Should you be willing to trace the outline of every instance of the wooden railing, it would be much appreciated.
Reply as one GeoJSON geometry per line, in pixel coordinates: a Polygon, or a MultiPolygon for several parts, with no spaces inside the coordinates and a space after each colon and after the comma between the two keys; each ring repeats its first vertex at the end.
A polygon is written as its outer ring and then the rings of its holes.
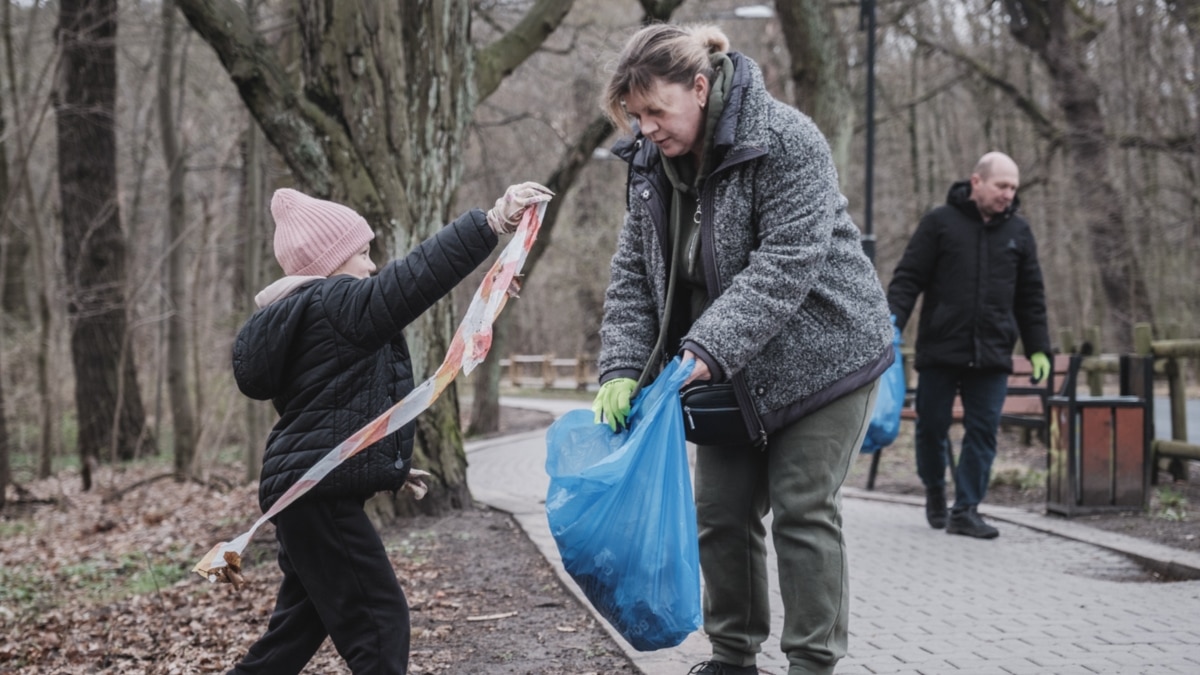
{"type": "Polygon", "coordinates": [[[589,355],[578,355],[573,358],[559,358],[553,354],[531,355],[514,355],[500,361],[502,383],[517,388],[565,389],[586,390],[597,381],[595,358],[589,355]]]}
{"type": "MultiPolygon", "coordinates": [[[[1134,328],[1134,354],[1154,357],[1154,373],[1156,379],[1165,379],[1168,387],[1171,439],[1154,439],[1150,448],[1153,466],[1157,467],[1159,457],[1171,460],[1167,470],[1177,479],[1187,480],[1188,474],[1186,460],[1200,460],[1200,445],[1188,442],[1186,374],[1185,359],[1200,359],[1200,339],[1179,339],[1176,334],[1170,339],[1154,340],[1151,324],[1139,323],[1134,328]]],[[[1087,374],[1089,393],[1099,395],[1103,393],[1103,379],[1105,374],[1118,372],[1119,358],[1114,354],[1100,354],[1086,358],[1081,367],[1087,374]]],[[[1069,330],[1060,333],[1060,343],[1064,351],[1075,351],[1073,337],[1069,330]]],[[[1098,345],[1098,329],[1090,329],[1088,342],[1098,345]]],[[[1152,475],[1152,480],[1157,478],[1156,470],[1152,475]]],[[[1178,331],[1167,330],[1168,335],[1178,331]]]]}
{"type": "MultiPolygon", "coordinates": [[[[1171,439],[1154,439],[1151,449],[1156,466],[1159,457],[1171,459],[1169,470],[1177,479],[1187,479],[1186,460],[1200,460],[1200,445],[1188,442],[1187,417],[1187,395],[1185,383],[1185,360],[1193,359],[1200,364],[1200,339],[1178,339],[1177,331],[1167,330],[1172,339],[1152,339],[1153,331],[1149,324],[1138,324],[1135,328],[1135,354],[1155,356],[1154,371],[1156,378],[1166,379],[1168,387],[1171,427],[1171,439]]],[[[582,354],[569,358],[560,358],[553,354],[537,355],[514,355],[501,360],[502,382],[510,386],[521,388],[564,389],[585,390],[597,383],[595,356],[582,354]]],[[[1118,373],[1120,356],[1113,354],[1098,354],[1084,359],[1082,368],[1087,374],[1087,385],[1092,395],[1103,395],[1105,375],[1118,373]]],[[[1072,329],[1065,329],[1059,333],[1062,353],[1074,353],[1079,349],[1072,329]]],[[[1099,343],[1099,329],[1085,331],[1085,336],[1094,351],[1099,343]]],[[[911,372],[912,358],[906,360],[908,383],[915,383],[915,373],[911,372]]]]}

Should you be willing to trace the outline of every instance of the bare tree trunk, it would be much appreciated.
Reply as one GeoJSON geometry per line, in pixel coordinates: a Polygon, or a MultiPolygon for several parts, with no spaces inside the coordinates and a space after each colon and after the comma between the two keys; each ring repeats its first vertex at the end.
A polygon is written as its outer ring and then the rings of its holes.
{"type": "MultiPolygon", "coordinates": [[[[306,0],[298,2],[297,21],[301,36],[303,87],[298,89],[273,51],[254,32],[245,12],[229,0],[176,0],[189,21],[217,53],[266,136],[288,164],[297,183],[312,194],[350,204],[371,223],[386,249],[403,252],[432,233],[450,219],[449,208],[460,177],[465,129],[479,97],[486,96],[555,29],[574,0],[536,0],[520,23],[496,42],[476,54],[469,37],[470,3],[465,0],[401,0],[396,3],[334,3],[306,0]]],[[[417,420],[415,465],[435,475],[430,494],[419,504],[422,512],[439,512],[470,503],[457,397],[452,387],[417,420]]],[[[432,374],[446,354],[456,315],[449,299],[437,304],[406,331],[417,380],[432,374]]],[[[401,513],[414,509],[406,497],[395,505],[401,513]]]]}
{"type": "Polygon", "coordinates": [[[794,84],[795,106],[811,117],[828,139],[839,175],[846,175],[855,118],[855,103],[850,93],[846,51],[836,21],[834,4],[823,0],[775,0],[775,6],[791,59],[791,78],[794,84]]]}
{"type": "Polygon", "coordinates": [[[2,512],[6,503],[7,486],[11,483],[11,472],[9,439],[6,420],[7,412],[4,393],[3,382],[4,369],[0,366],[0,512],[2,512]]]}
{"type": "Polygon", "coordinates": [[[166,258],[167,270],[167,299],[170,306],[167,322],[167,380],[172,419],[175,481],[182,482],[188,479],[195,456],[196,444],[195,419],[189,391],[187,330],[184,321],[184,311],[188,305],[185,272],[187,262],[184,256],[183,238],[185,231],[185,163],[174,119],[174,107],[172,98],[173,54],[175,38],[175,9],[173,0],[162,0],[161,11],[163,27],[158,74],[158,117],[164,157],[168,172],[168,204],[166,228],[169,250],[166,258]]]}
{"type": "Polygon", "coordinates": [[[467,436],[475,436],[495,432],[500,429],[500,413],[499,395],[501,375],[500,361],[507,350],[508,336],[512,319],[510,313],[502,313],[494,323],[491,348],[485,361],[476,368],[472,376],[473,392],[472,408],[467,429],[467,436]]]}
{"type": "MultiPolygon", "coordinates": [[[[261,243],[265,229],[264,216],[265,201],[264,197],[263,142],[262,135],[255,121],[249,118],[245,134],[243,169],[243,196],[238,238],[242,243],[241,270],[237,277],[241,290],[235,297],[240,299],[240,306],[248,317],[255,309],[254,297],[262,282],[262,265],[264,253],[261,243]]],[[[264,402],[245,398],[246,441],[244,448],[244,476],[247,483],[260,478],[263,447],[267,433],[267,411],[264,402]]],[[[246,11],[252,25],[257,26],[257,0],[246,0],[246,11]]]]}
{"type": "Polygon", "coordinates": [[[100,449],[114,441],[119,458],[130,459],[154,444],[146,431],[134,360],[122,353],[126,329],[125,277],[125,244],[120,227],[116,180],[116,148],[114,126],[116,76],[115,57],[117,0],[63,0],[57,34],[61,54],[56,112],[60,201],[62,210],[64,263],[67,274],[68,311],[72,319],[71,344],[76,376],[76,406],[79,423],[79,449],[85,490],[91,487],[91,467],[100,459],[100,449]]]}
{"type": "MultiPolygon", "coordinates": [[[[0,249],[4,250],[0,258],[0,266],[8,264],[7,252],[9,233],[11,231],[9,214],[12,200],[12,196],[9,185],[6,118],[0,105],[0,249]]],[[[7,485],[11,482],[10,452],[6,421],[7,413],[4,394],[5,371],[3,358],[5,338],[8,331],[8,327],[0,325],[0,512],[2,512],[6,502],[7,485]]],[[[8,287],[7,274],[0,274],[0,298],[8,287]]],[[[4,9],[6,29],[9,10],[7,3],[4,9]]]]}
{"type": "MultiPolygon", "coordinates": [[[[26,202],[26,221],[29,227],[36,293],[36,320],[38,339],[36,355],[37,389],[39,404],[39,427],[40,445],[37,477],[46,478],[51,475],[53,458],[59,455],[61,450],[61,433],[57,423],[59,406],[52,390],[51,360],[49,355],[54,334],[54,316],[50,301],[55,283],[48,272],[53,248],[44,241],[45,225],[40,215],[30,178],[28,162],[30,149],[40,130],[49,101],[31,130],[22,111],[22,99],[26,93],[18,80],[11,20],[11,3],[5,3],[3,11],[4,50],[6,59],[9,97],[16,127],[21,132],[14,134],[17,150],[17,186],[26,202]]],[[[15,199],[9,198],[7,209],[10,214],[14,208],[15,199]]],[[[50,64],[46,64],[43,76],[49,73],[50,64]]],[[[39,8],[31,10],[35,16],[39,8]]]]}
{"type": "MultiPolygon", "coordinates": [[[[611,122],[602,114],[593,118],[560,159],[558,164],[543,184],[556,193],[556,198],[548,204],[537,240],[527,256],[523,271],[523,284],[528,283],[538,262],[549,246],[558,215],[580,173],[595,151],[614,131],[611,122]]],[[[468,435],[476,435],[498,431],[500,426],[499,388],[501,371],[499,362],[506,351],[513,315],[506,312],[498,318],[494,328],[492,348],[486,361],[475,371],[476,375],[473,379],[473,399],[468,435]]],[[[641,0],[644,13],[642,24],[668,21],[676,8],[682,4],[683,0],[641,0]]]]}
{"type": "Polygon", "coordinates": [[[1003,0],[1010,20],[1009,27],[1016,40],[1037,54],[1050,73],[1052,90],[1065,119],[1066,129],[1064,144],[1070,159],[1070,172],[1077,202],[1090,229],[1089,241],[1104,292],[1113,347],[1120,352],[1129,351],[1132,346],[1132,326],[1139,322],[1153,322],[1154,314],[1141,265],[1122,208],[1121,192],[1112,178],[1104,118],[1100,103],[1100,87],[1087,68],[1087,49],[1101,27],[1070,0],[1003,0]]]}
{"type": "MultiPolygon", "coordinates": [[[[29,321],[29,308],[26,302],[26,283],[29,275],[24,268],[30,252],[27,236],[13,225],[12,210],[13,200],[8,171],[8,158],[7,143],[3,140],[8,136],[3,111],[0,109],[0,306],[6,319],[16,319],[22,323],[29,321]]],[[[10,27],[11,9],[6,3],[3,12],[6,47],[6,55],[9,59],[10,73],[13,69],[10,27]]],[[[17,102],[15,96],[9,104],[15,106],[17,102]]],[[[0,329],[7,330],[11,327],[4,325],[0,329]]]]}
{"type": "MultiPolygon", "coordinates": [[[[556,193],[556,198],[548,204],[538,238],[528,254],[523,270],[523,284],[527,284],[539,261],[550,244],[552,232],[565,198],[595,149],[612,134],[614,128],[607,118],[602,115],[592,120],[560,160],[558,165],[544,184],[556,193]]],[[[505,352],[512,314],[502,314],[497,321],[492,350],[487,360],[479,370],[483,371],[476,380],[470,430],[472,434],[492,432],[499,429],[499,385],[500,375],[499,360],[505,352]]]]}

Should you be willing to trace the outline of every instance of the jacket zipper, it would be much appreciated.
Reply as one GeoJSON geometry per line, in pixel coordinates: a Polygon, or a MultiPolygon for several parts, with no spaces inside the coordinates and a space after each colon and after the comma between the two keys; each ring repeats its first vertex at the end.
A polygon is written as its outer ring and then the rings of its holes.
{"type": "MultiPolygon", "coordinates": [[[[703,215],[712,213],[713,196],[708,187],[713,178],[739,164],[767,154],[763,149],[752,148],[739,151],[729,156],[705,179],[698,199],[695,217],[699,222],[703,244],[702,253],[706,260],[706,267],[710,272],[706,277],[711,276],[718,292],[716,296],[710,294],[711,298],[718,297],[724,290],[715,258],[715,241],[712,235],[712,227],[705,228],[703,215]]],[[[768,435],[755,406],[744,377],[740,374],[730,378],[746,428],[756,434],[755,445],[761,450],[767,449],[768,435]]]]}

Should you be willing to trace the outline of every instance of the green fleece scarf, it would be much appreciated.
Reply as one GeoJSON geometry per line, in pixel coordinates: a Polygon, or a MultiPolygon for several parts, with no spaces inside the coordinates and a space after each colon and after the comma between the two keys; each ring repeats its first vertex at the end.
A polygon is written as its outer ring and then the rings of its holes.
{"type": "Polygon", "coordinates": [[[698,168],[690,154],[675,158],[662,158],[665,173],[673,187],[669,219],[670,234],[673,239],[673,250],[679,252],[673,257],[670,268],[676,281],[682,283],[689,292],[681,295],[686,299],[687,325],[695,321],[707,306],[709,301],[705,284],[704,273],[700,252],[700,234],[698,205],[699,189],[713,168],[714,156],[712,142],[716,126],[725,107],[733,77],[733,63],[725,53],[717,53],[710,57],[715,73],[711,83],[706,107],[701,162],[698,168]]]}

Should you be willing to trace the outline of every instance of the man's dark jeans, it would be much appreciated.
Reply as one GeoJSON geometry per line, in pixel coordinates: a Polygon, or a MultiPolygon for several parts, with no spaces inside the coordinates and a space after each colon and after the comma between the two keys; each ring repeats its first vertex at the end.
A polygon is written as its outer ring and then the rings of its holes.
{"type": "Polygon", "coordinates": [[[953,419],[952,409],[956,393],[962,396],[964,433],[961,452],[955,471],[955,510],[980,504],[986,495],[992,465],[996,452],[996,441],[1001,411],[1007,391],[1008,374],[1001,371],[984,371],[968,368],[925,367],[920,371],[916,397],[916,455],[918,474],[927,489],[944,489],[946,469],[950,450],[948,431],[953,419]]]}

